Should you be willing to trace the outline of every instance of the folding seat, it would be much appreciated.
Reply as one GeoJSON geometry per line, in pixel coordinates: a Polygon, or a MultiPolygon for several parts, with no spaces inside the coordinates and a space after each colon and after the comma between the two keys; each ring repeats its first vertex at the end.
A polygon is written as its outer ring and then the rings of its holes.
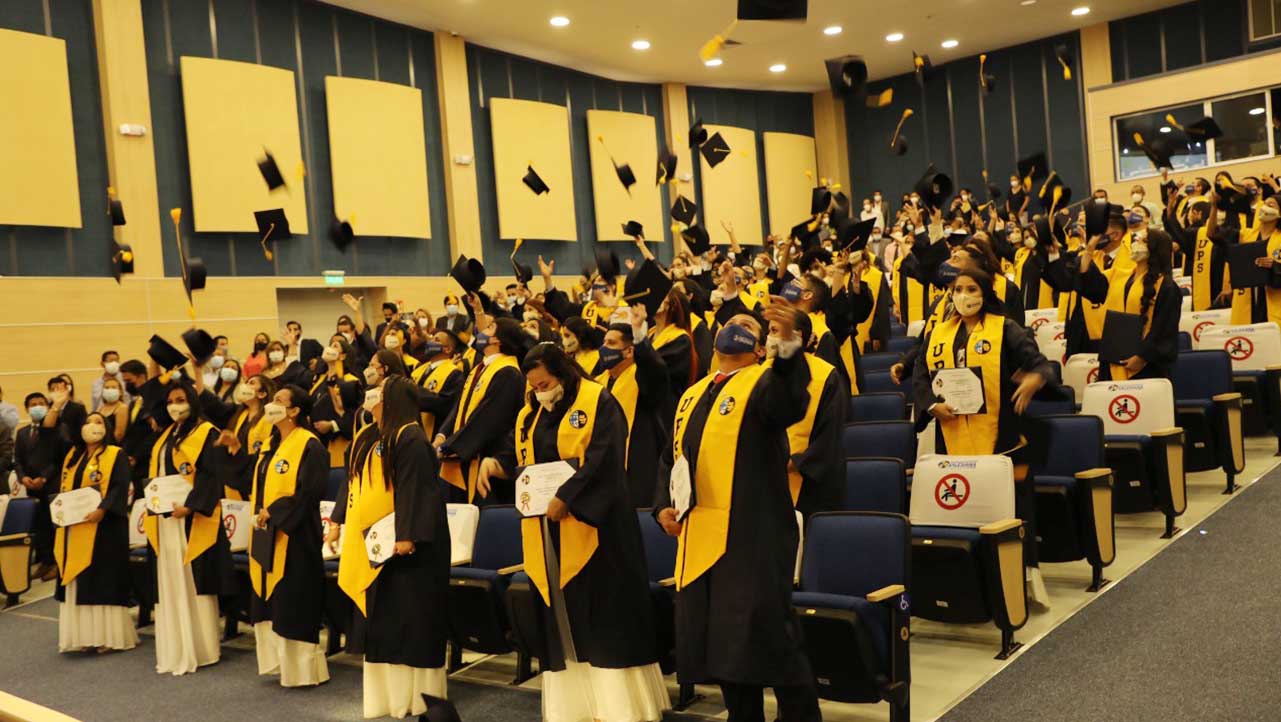
{"type": "Polygon", "coordinates": [[[509,636],[510,625],[505,598],[512,575],[521,569],[523,555],[519,515],[513,505],[496,505],[481,508],[477,527],[470,565],[451,567],[449,596],[449,619],[453,649],[452,665],[461,662],[461,650],[465,649],[486,654],[504,654],[514,651],[509,636]]]}
{"type": "Polygon", "coordinates": [[[1181,331],[1177,335],[1177,350],[1180,352],[1191,350],[1193,349],[1193,341],[1190,333],[1181,331]]]}
{"type": "Polygon", "coordinates": [[[906,400],[903,392],[869,392],[850,397],[849,414],[848,419],[854,422],[877,421],[898,421],[903,420],[907,417],[906,400]]]}
{"type": "Polygon", "coordinates": [[[0,588],[6,596],[6,607],[17,604],[21,595],[30,589],[30,569],[35,515],[37,511],[37,500],[30,498],[9,499],[0,526],[0,588]]]}
{"type": "Polygon", "coordinates": [[[1067,398],[1055,399],[1034,399],[1029,404],[1025,412],[1028,417],[1040,418],[1055,415],[1069,415],[1075,413],[1075,404],[1067,398]]]}
{"type": "Polygon", "coordinates": [[[920,336],[924,329],[925,322],[921,319],[916,321],[912,321],[907,327],[906,334],[907,337],[915,339],[920,336]]]}
{"type": "Polygon", "coordinates": [[[799,591],[793,593],[792,602],[802,628],[805,647],[816,678],[819,698],[850,703],[889,702],[891,722],[908,722],[910,699],[909,614],[910,524],[903,515],[859,512],[826,512],[810,517],[799,591]],[[850,554],[852,548],[863,553],[850,554]]]}
{"type": "Polygon", "coordinates": [[[918,339],[914,336],[908,335],[909,336],[893,337],[888,340],[887,351],[892,352],[899,355],[916,347],[918,343],[918,339]]]}
{"type": "Polygon", "coordinates": [[[1276,324],[1268,322],[1248,325],[1218,325],[1202,330],[1196,345],[1197,350],[1222,349],[1231,357],[1235,390],[1241,393],[1243,398],[1243,425],[1245,435],[1259,435],[1265,433],[1269,424],[1278,441],[1278,454],[1281,455],[1281,331],[1276,324]]]}
{"type": "Polygon", "coordinates": [[[905,326],[896,318],[891,317],[890,324],[890,337],[901,337],[907,335],[907,327],[905,326]]]}
{"type": "MultiPolygon", "coordinates": [[[[327,631],[327,654],[335,654],[343,648],[342,639],[348,633],[353,612],[355,608],[350,598],[342,591],[337,582],[339,563],[339,553],[330,551],[329,546],[322,543],[322,551],[325,579],[324,589],[323,622],[327,631]]],[[[322,524],[322,539],[327,536],[336,501],[327,499],[318,503],[322,524]]],[[[347,532],[344,528],[337,544],[337,549],[341,550],[343,535],[347,532]]],[[[329,481],[333,482],[335,470],[331,470],[329,481]]]]}
{"type": "Polygon", "coordinates": [[[1035,487],[1038,562],[1051,563],[1087,560],[1092,569],[1092,579],[1087,591],[1096,592],[1109,582],[1103,578],[1103,569],[1115,560],[1115,539],[1112,497],[1112,471],[1106,467],[1103,422],[1095,416],[1077,415],[1043,417],[1047,441],[1044,461],[1035,460],[1030,471],[1035,487]]]}
{"type": "Polygon", "coordinates": [[[861,365],[864,373],[879,371],[888,371],[893,365],[899,361],[901,354],[887,351],[883,352],[868,353],[861,356],[861,365]]]}
{"type": "Polygon", "coordinates": [[[1135,513],[1159,510],[1165,515],[1166,525],[1162,538],[1170,538],[1177,530],[1173,520],[1187,509],[1186,482],[1183,458],[1184,440],[1183,430],[1176,426],[1172,384],[1166,379],[1095,382],[1086,387],[1081,414],[1097,416],[1104,424],[1107,466],[1113,470],[1115,512],[1120,513],[1135,513]]]}
{"type": "Polygon", "coordinates": [[[1200,337],[1202,333],[1219,325],[1229,325],[1231,321],[1231,309],[1212,309],[1198,312],[1187,311],[1181,314],[1179,325],[1179,333],[1188,333],[1193,342],[1193,347],[1199,349],[1200,337]]]}
{"type": "Polygon", "coordinates": [[[898,458],[906,468],[911,469],[916,460],[916,436],[912,421],[880,421],[878,422],[856,422],[846,424],[842,431],[842,450],[846,458],[869,456],[898,458]]]}
{"type": "Polygon", "coordinates": [[[1042,325],[1046,323],[1056,322],[1058,319],[1058,308],[1047,308],[1045,309],[1026,309],[1024,315],[1024,326],[1031,331],[1034,335],[1042,325]]]}
{"type": "Polygon", "coordinates": [[[901,392],[910,387],[902,386],[895,384],[890,373],[887,369],[886,371],[876,371],[864,372],[863,377],[863,383],[859,393],[870,393],[901,392]]]}
{"type": "Polygon", "coordinates": [[[977,624],[992,621],[1001,632],[1001,649],[996,658],[1004,660],[1020,647],[1013,634],[1028,621],[1023,521],[1016,517],[1013,461],[1004,456],[951,456],[929,455],[919,458],[913,475],[916,492],[911,499],[912,544],[911,557],[911,587],[912,613],[919,617],[950,624],[977,624]]]}
{"type": "Polygon", "coordinates": [[[1063,384],[1073,390],[1075,398],[1075,404],[1078,408],[1084,397],[1086,387],[1098,380],[1099,372],[1099,360],[1097,354],[1073,354],[1066,361],[1063,367],[1063,384]]]}
{"type": "Polygon", "coordinates": [[[326,491],[324,499],[330,501],[336,501],[339,493],[346,479],[346,469],[342,467],[338,467],[329,469],[327,480],[326,491]]]}
{"type": "MultiPolygon", "coordinates": [[[[654,611],[657,645],[660,652],[660,665],[664,674],[675,673],[674,573],[677,550],[677,540],[667,535],[653,517],[651,509],[637,509],[637,515],[641,531],[649,578],[649,589],[654,611]]],[[[674,707],[678,711],[683,710],[700,698],[693,684],[681,684],[674,707]]]]}
{"type": "Polygon", "coordinates": [[[1235,476],[1244,469],[1245,457],[1241,394],[1233,391],[1232,362],[1227,352],[1220,350],[1179,352],[1172,376],[1179,425],[1184,429],[1187,442],[1185,449],[1186,466],[1191,471],[1203,471],[1217,467],[1222,468],[1227,478],[1225,495],[1235,491],[1235,476]]]}
{"type": "Polygon", "coordinates": [[[906,512],[906,475],[903,461],[897,458],[860,457],[846,459],[846,477],[844,499],[841,511],[876,512],[899,514],[906,512]]]}
{"type": "Polygon", "coordinates": [[[1034,336],[1039,349],[1049,360],[1064,363],[1066,358],[1066,340],[1065,323],[1058,321],[1051,321],[1040,324],[1034,331],[1034,336]]]}
{"type": "Polygon", "coordinates": [[[250,500],[222,499],[221,504],[224,530],[231,551],[234,586],[220,595],[220,603],[225,623],[224,638],[231,639],[239,634],[239,622],[249,622],[252,593],[252,585],[249,575],[249,561],[248,546],[253,517],[250,500]]]}

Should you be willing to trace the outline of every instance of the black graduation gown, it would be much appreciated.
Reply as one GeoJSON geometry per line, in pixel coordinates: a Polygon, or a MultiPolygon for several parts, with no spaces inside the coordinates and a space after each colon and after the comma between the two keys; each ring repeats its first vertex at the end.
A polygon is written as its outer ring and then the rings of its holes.
{"type": "MultiPolygon", "coordinates": [[[[1250,294],[1251,318],[1251,323],[1262,323],[1270,320],[1268,309],[1266,288],[1274,289],[1281,288],[1281,264],[1274,264],[1270,270],[1267,283],[1263,286],[1233,290],[1233,295],[1243,292],[1250,294]]],[[[1241,231],[1237,228],[1231,228],[1211,239],[1215,244],[1225,246],[1239,244],[1241,231]]],[[[1270,241],[1270,237],[1260,237],[1253,242],[1267,245],[1270,241]]],[[[1226,259],[1226,249],[1223,253],[1226,259]]],[[[1226,305],[1231,307],[1231,301],[1226,305]]]]}
{"type": "MultiPolygon", "coordinates": [[[[1148,363],[1133,379],[1157,378],[1172,379],[1174,365],[1177,360],[1179,324],[1182,310],[1182,297],[1177,285],[1168,276],[1159,286],[1153,298],[1152,323],[1148,332],[1141,341],[1139,355],[1148,363]]],[[[1109,288],[1108,280],[1098,269],[1096,265],[1092,264],[1081,279],[1081,296],[1094,303],[1105,303],[1109,288]]],[[[1111,380],[1111,364],[1101,363],[1099,367],[1099,380],[1111,380]]],[[[1124,280],[1127,296],[1134,283],[1142,284],[1142,278],[1131,275],[1124,280]]]]}
{"type": "MultiPolygon", "coordinates": [[[[269,513],[268,530],[283,532],[289,539],[285,554],[285,572],[266,601],[251,591],[250,622],[270,621],[274,632],[282,638],[317,643],[322,621],[325,581],[321,546],[322,540],[319,504],[325,493],[329,464],[328,452],[318,440],[309,440],[302,453],[294,494],[277,499],[267,507],[269,513]]],[[[253,510],[255,517],[260,510],[267,474],[275,462],[269,454],[257,466],[254,482],[259,501],[253,510]]]]}
{"type": "Polygon", "coordinates": [[[1079,271],[1079,255],[1075,253],[1066,253],[1049,263],[1043,278],[1047,280],[1062,293],[1074,292],[1078,294],[1074,307],[1069,310],[1069,317],[1065,324],[1065,352],[1067,357],[1080,353],[1098,353],[1100,340],[1090,340],[1081,305],[1088,302],[1081,294],[1081,275],[1079,271]]]}
{"type": "Polygon", "coordinates": [[[49,428],[39,425],[28,425],[18,431],[15,441],[15,468],[19,481],[24,477],[46,479],[41,489],[29,489],[28,494],[38,502],[33,523],[33,530],[36,563],[54,563],[53,549],[54,529],[50,518],[49,499],[57,491],[60,478],[60,465],[70,444],[64,428],[59,424],[49,428]]]}
{"type": "Polygon", "coordinates": [[[681,335],[656,350],[664,365],[668,381],[670,392],[667,400],[670,407],[670,413],[674,413],[674,406],[675,402],[689,385],[691,365],[697,360],[696,354],[692,353],[692,338],[688,335],[681,335]]]}
{"type": "Polygon", "coordinates": [[[328,382],[320,383],[311,394],[312,408],[311,418],[313,422],[324,421],[337,423],[337,430],[324,433],[316,433],[317,437],[327,446],[340,437],[350,442],[354,434],[355,412],[360,409],[359,399],[362,395],[360,390],[361,382],[339,379],[339,387],[344,409],[342,414],[338,413],[328,390],[328,382]]]}
{"type": "MultiPolygon", "coordinates": [[[[809,371],[799,352],[790,359],[777,359],[773,368],[764,372],[749,395],[737,446],[726,552],[709,570],[676,594],[677,678],[683,683],[732,683],[761,686],[812,685],[813,678],[791,603],[796,553],[799,537],[786,471],[789,455],[786,428],[805,416],[809,371]]],[[[714,385],[695,402],[682,439],[693,473],[697,466],[698,446],[715,397],[714,385]]],[[[656,511],[671,506],[668,483],[673,459],[672,444],[666,444],[660,465],[655,504],[656,511]]]]}
{"type": "Polygon", "coordinates": [[[827,379],[822,388],[819,402],[807,449],[790,457],[802,477],[802,484],[796,503],[796,509],[807,518],[817,512],[838,510],[844,501],[845,457],[841,447],[841,436],[848,408],[848,393],[839,374],[833,373],[827,379]]]}
{"type": "MultiPolygon", "coordinates": [[[[562,589],[577,660],[604,668],[623,668],[650,664],[659,661],[646,563],[638,518],[625,486],[624,461],[627,422],[617,402],[607,391],[601,394],[595,412],[595,427],[581,466],[556,492],[575,519],[597,528],[599,546],[582,570],[562,589]]],[[[550,412],[542,411],[533,430],[534,459],[538,463],[561,460],[557,433],[578,389],[566,389],[565,398],[550,412]]],[[[560,671],[566,669],[564,655],[552,610],[535,594],[544,614],[548,660],[541,660],[543,670],[560,671]]],[[[516,470],[515,433],[525,433],[512,427],[498,460],[511,477],[516,470]]],[[[549,522],[554,546],[559,549],[559,524],[549,522]]],[[[531,413],[526,420],[532,424],[535,414],[531,413]]]]}
{"type": "Polygon", "coordinates": [[[436,420],[437,429],[443,428],[443,422],[456,405],[460,397],[467,374],[460,367],[448,375],[444,382],[438,387],[430,390],[425,386],[426,380],[432,371],[425,371],[421,382],[417,389],[419,412],[432,414],[436,420]]]}
{"type": "MultiPolygon", "coordinates": [[[[456,428],[459,408],[467,396],[467,388],[475,383],[478,377],[475,370],[464,380],[461,397],[437,432],[446,436],[445,448],[466,463],[496,455],[502,449],[504,439],[514,426],[517,414],[524,403],[525,378],[518,368],[510,366],[494,374],[483,397],[463,428],[456,428]]],[[[511,504],[514,500],[514,482],[495,479],[488,498],[476,495],[476,504],[511,504]]],[[[452,487],[454,496],[462,495],[461,501],[465,501],[465,493],[452,487]]],[[[477,370],[484,367],[478,358],[477,370]]]]}
{"type": "Polygon", "coordinates": [[[129,413],[131,419],[121,444],[131,463],[134,488],[134,498],[141,498],[147,477],[152,448],[159,433],[151,428],[150,420],[156,416],[157,405],[163,406],[163,387],[153,378],[139,387],[136,393],[131,394],[129,413]],[[135,406],[138,412],[135,417],[135,406]]]}
{"type": "Polygon", "coordinates": [[[419,668],[444,667],[448,627],[447,605],[450,561],[450,541],[443,485],[439,480],[439,462],[420,425],[406,427],[395,443],[396,464],[394,486],[397,540],[412,540],[416,546],[416,553],[390,558],[366,592],[367,618],[355,607],[352,629],[348,637],[348,652],[364,655],[366,662],[396,664],[419,668]]]}
{"type": "MultiPolygon", "coordinates": [[[[217,430],[210,428],[204,440],[199,462],[195,469],[192,489],[183,505],[195,512],[209,517],[217,514],[224,494],[223,485],[217,474],[218,465],[216,459],[217,449],[214,445],[218,436],[217,430]]],[[[206,595],[233,592],[235,585],[229,543],[225,534],[217,534],[213,546],[192,561],[191,566],[197,594],[206,595]]],[[[161,475],[177,474],[178,470],[173,464],[172,447],[182,439],[176,429],[166,440],[165,447],[162,451],[163,467],[161,475]]],[[[184,533],[189,537],[193,515],[184,518],[184,533]]]]}
{"type": "Polygon", "coordinates": [[[890,324],[892,297],[888,276],[883,272],[880,283],[880,287],[875,305],[871,312],[873,320],[868,332],[868,338],[858,338],[858,345],[860,353],[870,353],[887,350],[891,333],[890,324]],[[879,348],[873,349],[873,342],[878,342],[879,348]]]}
{"type": "MultiPolygon", "coordinates": [[[[825,339],[819,339],[815,355],[835,366],[847,389],[851,388],[866,389],[861,361],[860,345],[856,337],[852,343],[855,378],[850,379],[845,365],[841,359],[839,350],[847,338],[856,335],[856,326],[867,319],[873,312],[874,308],[870,293],[865,288],[859,293],[852,293],[847,287],[843,287],[834,294],[826,311],[827,321],[831,334],[829,338],[831,346],[825,339]]],[[[888,289],[882,288],[885,293],[882,297],[888,299],[888,289]]]]}
{"type": "MultiPolygon", "coordinates": [[[[99,473],[109,479],[108,490],[99,507],[106,515],[98,522],[90,565],[76,576],[76,604],[81,605],[104,605],[129,606],[131,602],[131,588],[129,566],[129,511],[127,500],[131,479],[127,457],[120,452],[112,469],[99,469],[99,473]]],[[[74,476],[73,489],[78,489],[90,481],[85,478],[89,460],[82,449],[78,452],[80,457],[71,472],[74,476]]],[[[65,601],[65,588],[59,578],[54,597],[59,601],[65,601]]]]}
{"type": "MultiPolygon", "coordinates": [[[[635,346],[636,382],[639,390],[629,440],[630,445],[627,460],[627,498],[629,505],[635,508],[647,507],[652,503],[659,456],[662,448],[670,438],[665,419],[674,418],[675,406],[668,384],[669,378],[663,362],[648,340],[635,346]]],[[[612,390],[614,379],[608,379],[606,386],[612,390]]]]}
{"type": "Polygon", "coordinates": [[[229,400],[225,400],[207,389],[200,393],[198,398],[202,414],[214,425],[219,428],[228,428],[233,417],[240,406],[229,400]]]}

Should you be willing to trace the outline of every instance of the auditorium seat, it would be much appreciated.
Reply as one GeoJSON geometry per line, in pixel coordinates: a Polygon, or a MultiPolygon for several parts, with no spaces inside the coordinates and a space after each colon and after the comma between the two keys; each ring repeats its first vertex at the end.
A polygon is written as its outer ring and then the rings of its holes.
{"type": "Polygon", "coordinates": [[[890,392],[870,392],[851,397],[848,417],[851,422],[900,421],[907,417],[905,394],[895,391],[890,392]]]}
{"type": "Polygon", "coordinates": [[[1173,372],[1173,384],[1179,425],[1184,429],[1186,437],[1185,456],[1188,471],[1203,471],[1218,467],[1222,468],[1227,478],[1225,494],[1235,491],[1235,475],[1243,471],[1245,460],[1242,395],[1233,390],[1231,359],[1225,351],[1220,350],[1180,351],[1173,372]]]}
{"type": "Polygon", "coordinates": [[[1192,334],[1184,331],[1179,331],[1177,338],[1177,351],[1182,352],[1192,350],[1193,346],[1192,334]]]}
{"type": "Polygon", "coordinates": [[[1071,399],[1064,398],[1055,400],[1041,399],[1034,399],[1030,401],[1025,413],[1027,417],[1041,418],[1056,415],[1069,415],[1075,413],[1075,404],[1071,399]]]}
{"type": "Polygon", "coordinates": [[[896,318],[891,317],[890,324],[890,337],[898,337],[905,336],[907,332],[907,327],[905,326],[896,318]]]}
{"type": "MultiPolygon", "coordinates": [[[[660,656],[660,666],[664,674],[675,673],[674,571],[678,544],[677,539],[666,534],[653,517],[651,509],[638,509],[637,513],[648,571],[650,596],[653,604],[656,634],[656,641],[660,656]]],[[[674,705],[675,711],[683,710],[699,698],[693,684],[681,684],[679,688],[678,697],[674,705]]]]}
{"type": "Polygon", "coordinates": [[[903,392],[911,387],[906,386],[902,386],[895,384],[889,371],[868,371],[863,373],[863,381],[859,391],[864,393],[903,392]]]}
{"type": "Polygon", "coordinates": [[[889,702],[891,722],[908,722],[910,701],[909,592],[910,523],[900,514],[849,512],[830,512],[815,514],[809,521],[799,590],[793,594],[792,603],[801,624],[806,651],[812,666],[819,698],[850,703],[889,702]],[[852,548],[863,553],[850,554],[852,548]]]}
{"type": "Polygon", "coordinates": [[[905,468],[911,469],[916,461],[916,434],[911,421],[898,421],[856,422],[846,424],[842,432],[842,451],[846,458],[869,456],[896,458],[903,462],[905,468]]]}
{"type": "Polygon", "coordinates": [[[338,495],[346,478],[346,469],[342,467],[330,468],[327,478],[327,485],[324,500],[331,501],[336,501],[338,495]]]}
{"type": "Polygon", "coordinates": [[[462,649],[488,654],[505,654],[514,650],[508,638],[509,622],[504,598],[513,573],[519,570],[523,558],[519,515],[513,506],[488,506],[481,508],[471,565],[451,567],[449,598],[449,620],[455,663],[460,662],[462,649]]]}
{"type": "Polygon", "coordinates": [[[18,498],[9,500],[0,527],[0,587],[6,596],[6,607],[17,604],[21,595],[30,589],[30,568],[33,528],[38,501],[31,498],[18,498]]]}
{"type": "Polygon", "coordinates": [[[903,462],[896,458],[868,457],[846,459],[844,500],[840,510],[854,512],[877,512],[901,514],[906,513],[906,476],[903,462]]]}
{"type": "Polygon", "coordinates": [[[861,365],[864,372],[883,371],[888,371],[893,365],[899,361],[900,354],[892,352],[876,352],[864,354],[860,359],[861,365]]]}
{"type": "Polygon", "coordinates": [[[913,336],[901,336],[899,337],[893,337],[888,340],[887,350],[900,355],[914,348],[918,345],[918,339],[913,336]]]}
{"type": "Polygon", "coordinates": [[[1108,582],[1103,577],[1103,569],[1115,560],[1115,534],[1112,495],[1112,471],[1106,466],[1103,424],[1098,417],[1084,415],[1045,416],[1047,444],[1044,462],[1032,466],[1031,473],[1035,486],[1038,559],[1042,564],[1087,560],[1092,569],[1092,579],[1087,591],[1096,592],[1108,582]]]}

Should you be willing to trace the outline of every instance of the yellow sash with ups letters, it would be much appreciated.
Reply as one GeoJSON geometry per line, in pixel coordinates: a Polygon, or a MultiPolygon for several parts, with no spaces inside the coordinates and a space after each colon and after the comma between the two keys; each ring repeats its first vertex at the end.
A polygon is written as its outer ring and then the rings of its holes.
{"type": "MultiPolygon", "coordinates": [[[[61,585],[68,585],[91,564],[98,523],[85,522],[67,527],[58,526],[55,533],[54,551],[61,585]]],[[[122,450],[118,447],[110,445],[104,447],[87,462],[83,483],[78,488],[75,484],[75,472],[77,463],[72,460],[77,454],[76,450],[69,451],[63,463],[59,491],[65,492],[80,488],[95,487],[105,500],[117,458],[122,450]]]]}

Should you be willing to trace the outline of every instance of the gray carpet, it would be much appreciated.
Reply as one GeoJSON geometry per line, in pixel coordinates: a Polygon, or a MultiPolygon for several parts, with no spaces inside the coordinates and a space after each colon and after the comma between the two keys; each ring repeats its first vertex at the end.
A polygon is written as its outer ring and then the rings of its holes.
{"type": "Polygon", "coordinates": [[[1281,509],[1281,470],[1274,470],[1204,522],[1014,660],[1010,666],[942,718],[942,722],[1065,721],[1181,722],[1187,720],[1246,722],[1254,720],[1276,722],[1281,716],[1281,625],[1276,622],[1281,606],[1281,547],[1276,536],[1281,509]]]}

